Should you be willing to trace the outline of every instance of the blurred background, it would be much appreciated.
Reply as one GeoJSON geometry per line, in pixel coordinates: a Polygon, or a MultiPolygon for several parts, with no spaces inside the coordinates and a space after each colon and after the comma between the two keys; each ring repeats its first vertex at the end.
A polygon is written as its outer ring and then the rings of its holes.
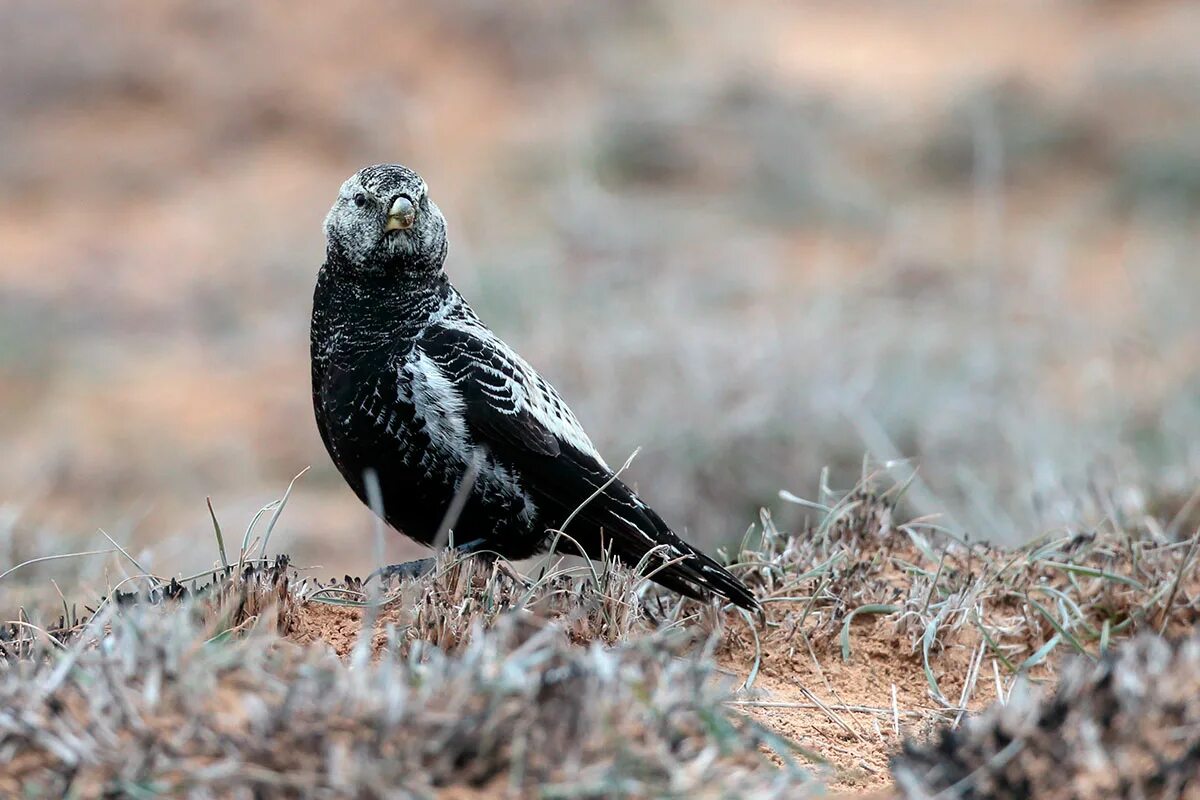
{"type": "MultiPolygon", "coordinates": [[[[11,0],[0,5],[0,568],[41,555],[107,547],[101,527],[161,574],[195,571],[217,558],[205,498],[209,496],[234,551],[251,517],[307,465],[271,542],[327,576],[370,568],[371,521],[328,462],[311,419],[307,345],[312,284],[323,255],[322,219],[342,180],[365,164],[396,160],[420,170],[450,222],[450,276],[491,326],[558,385],[611,463],[642,447],[628,475],[666,518],[709,547],[736,542],[766,504],[786,526],[806,513],[778,492],[816,498],[824,466],[833,490],[852,487],[868,453],[902,480],[917,466],[909,508],[972,537],[1011,543],[1053,530],[1085,530],[1135,514],[1171,519],[1196,487],[1200,466],[1200,6],[1193,2],[1038,0],[1007,2],[483,2],[205,3],[11,0]]],[[[121,576],[115,562],[99,557],[36,565],[6,579],[0,591],[70,572],[98,587],[121,576]]],[[[420,552],[393,535],[388,556],[400,560],[420,552]]]]}

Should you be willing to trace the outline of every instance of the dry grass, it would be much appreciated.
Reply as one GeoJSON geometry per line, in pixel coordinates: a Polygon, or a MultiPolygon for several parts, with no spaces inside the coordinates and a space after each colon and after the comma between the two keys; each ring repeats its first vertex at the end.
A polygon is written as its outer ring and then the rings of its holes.
{"type": "MultiPolygon", "coordinates": [[[[1159,629],[1178,634],[1195,626],[1200,585],[1193,539],[1174,539],[1170,520],[1054,537],[1012,551],[957,542],[926,520],[906,520],[895,510],[906,486],[883,489],[868,481],[842,496],[828,491],[809,503],[815,522],[795,532],[780,531],[766,514],[733,565],[765,605],[763,620],[673,597],[623,567],[548,561],[542,572],[522,577],[508,563],[441,556],[425,578],[387,586],[301,577],[284,559],[211,574],[187,585],[172,581],[114,596],[91,621],[68,617],[49,630],[19,619],[0,636],[4,666],[0,753],[12,757],[20,782],[59,789],[72,774],[77,786],[215,797],[236,786],[287,796],[301,790],[380,796],[384,786],[418,795],[454,787],[520,796],[663,796],[737,796],[745,785],[772,797],[808,791],[812,779],[793,765],[797,754],[832,765],[834,786],[852,790],[887,784],[887,763],[905,740],[953,742],[949,767],[916,779],[918,762],[931,771],[940,750],[909,746],[907,792],[975,770],[971,733],[949,733],[993,701],[1013,697],[1018,682],[1053,683],[1066,655],[1084,662],[1066,676],[1060,696],[1085,697],[1076,674],[1125,673],[1137,659],[1111,655],[1119,640],[1138,633],[1142,653],[1159,629]],[[145,759],[120,757],[133,740],[149,744],[145,759]],[[792,767],[768,766],[763,752],[792,767]]],[[[1117,725],[1103,747],[1143,748],[1137,721],[1117,725]]],[[[1046,745],[1030,739],[1016,769],[1030,769],[1046,745]]]]}
{"type": "Polygon", "coordinates": [[[796,531],[783,532],[764,514],[761,541],[741,554],[737,568],[766,605],[767,625],[753,633],[741,625],[725,628],[723,664],[750,675],[755,691],[736,703],[836,766],[839,788],[877,788],[888,782],[888,761],[907,738],[924,741],[1010,694],[1021,677],[1039,683],[1055,682],[1063,659],[1075,655],[1092,662],[1129,635],[1190,631],[1196,622],[1200,575],[1192,537],[1181,539],[1187,508],[1173,508],[1165,518],[1131,517],[1101,530],[1048,536],[1021,548],[1003,549],[957,541],[928,519],[904,519],[895,509],[905,486],[882,489],[868,481],[844,496],[824,491],[816,502],[803,501],[813,512],[814,522],[796,531]]]}
{"type": "Polygon", "coordinates": [[[907,641],[911,650],[924,658],[931,697],[944,701],[931,666],[931,657],[952,643],[982,648],[1010,674],[1040,665],[1061,649],[1096,657],[1113,637],[1141,632],[1190,630],[1200,616],[1200,575],[1195,561],[1197,536],[1182,538],[1152,518],[1144,517],[1138,525],[1048,535],[1020,548],[1007,549],[958,541],[929,520],[898,520],[896,506],[906,486],[880,490],[869,481],[829,503],[807,503],[818,511],[819,523],[785,534],[764,514],[761,544],[740,554],[737,568],[771,610],[768,636],[787,639],[800,634],[821,645],[836,642],[845,660],[852,656],[852,626],[858,615],[868,615],[907,641]]]}
{"type": "Polygon", "coordinates": [[[958,731],[944,730],[934,743],[908,745],[894,765],[897,782],[906,800],[954,797],[964,800],[996,800],[1035,797],[1041,800],[1087,800],[1105,798],[1143,798],[1147,800],[1200,797],[1200,637],[1193,635],[1172,642],[1153,635],[1143,635],[1096,662],[1078,658],[1064,672],[1057,689],[1047,693],[1024,683],[1005,704],[996,706],[958,731]]]}
{"type": "Polygon", "coordinates": [[[294,624],[298,598],[291,588],[296,576],[286,555],[271,560],[261,559],[235,567],[217,569],[183,582],[176,578],[165,581],[149,576],[136,576],[145,582],[144,588],[137,591],[123,591],[120,584],[103,597],[95,607],[87,606],[81,614],[78,606],[63,599],[63,613],[51,624],[35,624],[22,608],[15,618],[0,626],[0,660],[12,663],[33,658],[39,653],[46,654],[46,646],[62,649],[76,640],[98,616],[107,619],[110,610],[150,605],[173,608],[183,605],[194,622],[212,630],[212,636],[227,635],[257,621],[260,616],[269,615],[276,620],[279,631],[289,630],[294,624]]]}
{"type": "Polygon", "coordinates": [[[310,612],[293,632],[297,637],[329,640],[325,626],[333,620],[351,621],[346,635],[333,643],[340,652],[348,652],[358,639],[359,630],[371,616],[375,630],[372,651],[378,653],[389,639],[384,632],[389,628],[400,632],[392,643],[405,651],[415,642],[432,645],[445,652],[454,652],[465,646],[478,631],[489,628],[513,612],[552,622],[574,643],[616,645],[652,631],[702,639],[711,626],[696,625],[699,619],[714,619],[715,613],[686,608],[679,599],[665,594],[617,563],[553,570],[539,579],[522,577],[507,563],[442,554],[430,574],[417,581],[407,580],[374,592],[357,579],[326,584],[306,580],[297,585],[296,596],[309,604],[310,612]]]}
{"type": "MultiPolygon", "coordinates": [[[[435,634],[450,646],[441,650],[416,636],[429,610],[414,609],[415,626],[387,622],[375,658],[365,646],[341,660],[326,647],[298,646],[275,631],[295,629],[292,596],[268,588],[257,593],[283,601],[239,621],[210,605],[201,613],[174,613],[144,604],[107,609],[80,631],[64,653],[45,645],[31,658],[8,662],[0,678],[0,756],[8,765],[0,774],[0,793],[8,795],[246,797],[422,797],[457,786],[520,797],[664,797],[804,796],[810,781],[796,766],[781,770],[759,751],[765,745],[787,760],[789,746],[761,726],[721,704],[728,696],[704,651],[684,656],[679,637],[660,634],[612,647],[574,645],[564,630],[533,613],[503,613],[485,630],[480,623],[507,584],[488,579],[468,600],[479,610],[470,630],[453,627],[460,614],[441,603],[453,580],[431,592],[445,614],[435,634]]],[[[473,584],[480,570],[456,566],[458,579],[473,584]]]]}

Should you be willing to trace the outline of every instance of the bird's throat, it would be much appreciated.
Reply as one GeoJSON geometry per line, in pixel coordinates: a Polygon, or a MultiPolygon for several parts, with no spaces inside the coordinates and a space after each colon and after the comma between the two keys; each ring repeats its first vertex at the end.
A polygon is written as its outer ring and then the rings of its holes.
{"type": "Polygon", "coordinates": [[[318,279],[314,300],[314,334],[321,328],[332,333],[354,331],[354,336],[344,338],[353,342],[356,349],[391,349],[417,336],[443,307],[454,291],[444,273],[439,270],[435,274],[406,270],[388,274],[347,273],[327,263],[322,269],[318,279]],[[318,327],[317,312],[324,317],[318,327]]]}

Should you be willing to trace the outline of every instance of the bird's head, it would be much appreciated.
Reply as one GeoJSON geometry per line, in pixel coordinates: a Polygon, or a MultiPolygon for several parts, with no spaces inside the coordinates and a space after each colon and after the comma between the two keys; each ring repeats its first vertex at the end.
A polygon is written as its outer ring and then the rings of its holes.
{"type": "Polygon", "coordinates": [[[399,164],[383,164],[364,168],[344,182],[324,224],[329,255],[357,272],[386,275],[399,271],[437,274],[442,269],[447,249],[445,221],[440,209],[429,199],[425,182],[416,172],[399,164]]]}

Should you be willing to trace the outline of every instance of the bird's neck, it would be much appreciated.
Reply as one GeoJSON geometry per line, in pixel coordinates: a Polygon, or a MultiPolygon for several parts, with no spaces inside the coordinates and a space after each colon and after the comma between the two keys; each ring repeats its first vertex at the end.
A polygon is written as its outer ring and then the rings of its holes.
{"type": "Polygon", "coordinates": [[[357,350],[401,349],[413,340],[447,304],[455,302],[457,294],[442,270],[398,270],[385,273],[358,274],[339,269],[338,265],[328,262],[320,270],[314,300],[314,335],[319,334],[318,327],[330,334],[338,333],[338,339],[357,350]]]}

